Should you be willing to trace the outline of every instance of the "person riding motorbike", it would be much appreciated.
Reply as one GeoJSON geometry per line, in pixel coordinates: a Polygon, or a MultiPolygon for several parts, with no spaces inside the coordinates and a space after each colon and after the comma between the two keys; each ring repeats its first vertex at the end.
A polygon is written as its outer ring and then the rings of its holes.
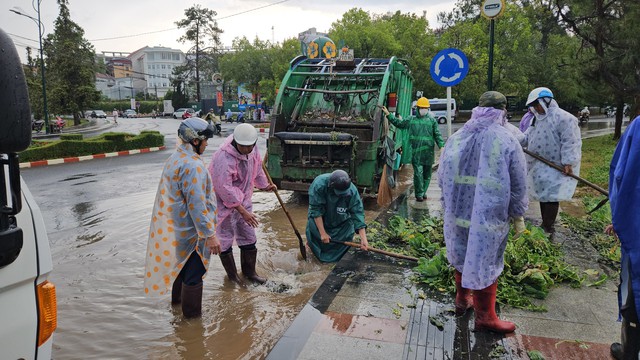
{"type": "Polygon", "coordinates": [[[221,125],[220,120],[215,114],[215,112],[213,108],[211,108],[204,118],[209,124],[214,125],[215,130],[214,134],[221,135],[221,125]]]}
{"type": "Polygon", "coordinates": [[[579,113],[579,119],[580,123],[587,122],[589,121],[590,113],[588,106],[585,106],[579,113]]]}

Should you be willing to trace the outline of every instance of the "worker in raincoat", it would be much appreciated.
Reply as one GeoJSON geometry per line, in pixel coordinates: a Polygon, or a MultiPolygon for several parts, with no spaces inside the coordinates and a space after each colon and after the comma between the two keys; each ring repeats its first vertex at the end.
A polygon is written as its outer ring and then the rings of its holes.
{"type": "Polygon", "coordinates": [[[203,279],[208,267],[211,253],[216,254],[220,253],[220,244],[215,235],[216,227],[216,206],[212,183],[201,156],[207,145],[207,140],[213,136],[214,128],[202,119],[193,117],[182,121],[177,132],[181,143],[165,163],[154,204],[147,249],[144,283],[146,295],[164,295],[171,288],[171,304],[181,304],[184,317],[196,317],[201,315],[203,279]]]}
{"type": "Polygon", "coordinates": [[[525,132],[522,146],[546,159],[561,165],[564,169],[564,174],[544,163],[528,156],[528,186],[530,198],[540,202],[542,221],[541,225],[545,232],[551,234],[555,232],[554,224],[559,210],[559,202],[571,199],[573,195],[577,184],[577,180],[567,175],[572,173],[579,176],[580,167],[582,142],[577,118],[559,107],[552,93],[548,88],[541,87],[535,89],[529,94],[526,105],[535,117],[525,132]]]}
{"type": "Polygon", "coordinates": [[[608,233],[617,235],[621,245],[621,262],[620,283],[618,291],[619,311],[622,320],[621,343],[615,343],[611,345],[611,354],[616,359],[638,359],[640,347],[640,211],[640,157],[640,115],[629,125],[619,141],[610,164],[609,192],[612,220],[612,224],[605,229],[608,233]]]}
{"type": "Polygon", "coordinates": [[[323,174],[316,177],[309,188],[309,206],[306,232],[307,244],[316,257],[323,262],[336,262],[346,253],[349,247],[340,243],[352,240],[355,233],[359,234],[361,249],[366,251],[368,248],[363,203],[355,185],[351,181],[348,174],[342,170],[336,170],[329,174],[323,174]]]}
{"type": "Polygon", "coordinates": [[[230,280],[244,286],[244,282],[238,275],[236,265],[233,255],[232,245],[235,240],[240,249],[241,270],[244,276],[255,283],[264,284],[267,279],[258,275],[256,271],[257,251],[256,244],[257,240],[254,228],[259,224],[256,216],[252,211],[252,197],[254,187],[267,191],[272,191],[276,189],[275,185],[269,183],[262,169],[262,160],[256,145],[258,138],[257,130],[251,124],[240,124],[213,155],[208,168],[212,178],[217,200],[218,214],[218,225],[216,233],[221,243],[221,251],[220,258],[224,268],[230,280]]]}
{"type": "Polygon", "coordinates": [[[528,207],[526,188],[526,162],[524,153],[515,135],[506,126],[506,97],[499,92],[488,91],[479,98],[479,106],[473,109],[471,119],[459,130],[449,138],[440,158],[437,178],[442,191],[442,202],[444,213],[444,234],[448,260],[455,269],[456,297],[455,302],[456,314],[461,315],[473,306],[475,310],[475,329],[506,333],[515,331],[515,324],[498,319],[495,310],[497,280],[504,268],[504,255],[510,227],[510,221],[514,221],[516,232],[521,233],[525,228],[523,216],[528,207]]]}
{"type": "Polygon", "coordinates": [[[416,116],[410,116],[405,119],[399,119],[389,112],[386,107],[382,107],[382,111],[390,122],[399,128],[408,128],[411,159],[414,175],[414,189],[416,201],[421,202],[426,198],[425,194],[429,186],[432,172],[432,166],[434,162],[434,145],[438,145],[439,149],[444,146],[444,141],[439,130],[438,124],[429,111],[430,105],[427,98],[422,97],[416,101],[417,110],[416,116]]]}

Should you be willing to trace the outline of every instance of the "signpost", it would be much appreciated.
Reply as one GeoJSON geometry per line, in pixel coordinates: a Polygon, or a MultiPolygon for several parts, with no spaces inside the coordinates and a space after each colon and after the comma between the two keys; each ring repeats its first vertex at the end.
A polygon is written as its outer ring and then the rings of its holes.
{"type": "Polygon", "coordinates": [[[489,53],[488,74],[487,85],[488,91],[493,90],[493,85],[492,81],[493,73],[493,60],[494,38],[494,19],[502,15],[505,9],[505,0],[484,0],[481,9],[481,13],[485,18],[490,19],[490,30],[489,53]]]}
{"type": "Polygon", "coordinates": [[[431,62],[430,72],[433,79],[439,85],[447,87],[447,120],[448,136],[451,136],[452,129],[451,120],[451,87],[461,82],[468,73],[469,69],[469,64],[465,55],[461,50],[453,48],[448,48],[437,53],[431,62]]]}

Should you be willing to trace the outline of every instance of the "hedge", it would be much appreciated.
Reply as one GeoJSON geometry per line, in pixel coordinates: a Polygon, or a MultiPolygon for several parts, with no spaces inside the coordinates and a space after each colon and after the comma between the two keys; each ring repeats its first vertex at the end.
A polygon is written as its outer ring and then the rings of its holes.
{"type": "MultiPolygon", "coordinates": [[[[52,159],[71,157],[114,152],[128,150],[155,147],[159,147],[164,145],[164,135],[157,131],[148,131],[143,131],[138,135],[123,133],[105,133],[99,136],[85,140],[79,139],[69,139],[69,136],[51,142],[34,140],[29,148],[19,154],[20,161],[25,162],[52,159]]],[[[64,134],[66,135],[82,135],[78,134],[64,134]]]]}

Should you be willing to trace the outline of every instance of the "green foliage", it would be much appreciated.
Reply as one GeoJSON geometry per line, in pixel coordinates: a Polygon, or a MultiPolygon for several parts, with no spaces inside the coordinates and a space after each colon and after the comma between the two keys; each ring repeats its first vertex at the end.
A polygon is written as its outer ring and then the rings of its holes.
{"type": "Polygon", "coordinates": [[[58,0],[60,12],[58,17],[55,21],[54,32],[48,35],[43,45],[46,56],[48,105],[51,113],[70,113],[74,115],[74,125],[80,125],[81,111],[100,98],[99,92],[95,88],[95,54],[94,49],[90,42],[84,38],[84,30],[77,24],[71,20],[67,0],[58,0]]]}
{"type": "Polygon", "coordinates": [[[60,134],[60,140],[81,140],[83,139],[83,135],[81,134],[76,134],[69,133],[65,134],[60,134]]]}
{"type": "MultiPolygon", "coordinates": [[[[551,287],[560,283],[568,283],[572,286],[580,286],[585,278],[577,273],[575,268],[565,263],[559,245],[551,243],[540,228],[528,224],[526,232],[516,239],[510,234],[504,256],[505,262],[504,270],[499,279],[498,301],[505,304],[534,311],[544,311],[545,307],[534,305],[532,299],[545,299],[551,287]]],[[[387,227],[375,222],[368,227],[369,242],[372,247],[419,257],[419,263],[413,270],[415,275],[414,280],[435,291],[455,293],[455,285],[453,279],[454,270],[447,261],[443,232],[443,221],[438,218],[425,217],[417,223],[398,216],[389,219],[387,227]]]]}
{"type": "Polygon", "coordinates": [[[45,141],[43,142],[35,140],[29,148],[19,154],[20,160],[25,162],[88,155],[106,153],[120,151],[153,147],[159,147],[164,145],[164,136],[156,131],[145,131],[137,135],[122,133],[105,133],[99,136],[93,138],[82,140],[69,140],[45,141]]]}
{"type": "MultiPolygon", "coordinates": [[[[608,188],[609,174],[609,166],[614,152],[617,145],[617,141],[613,139],[613,135],[606,135],[583,140],[582,151],[582,157],[580,175],[586,179],[604,188],[608,188]]],[[[579,182],[579,186],[585,187],[587,186],[579,182]]]]}
{"type": "MultiPolygon", "coordinates": [[[[563,212],[560,215],[562,223],[569,228],[569,230],[580,238],[585,239],[598,251],[602,262],[615,268],[619,268],[620,256],[620,245],[617,239],[604,233],[605,227],[611,223],[611,213],[609,204],[607,203],[595,212],[581,217],[575,217],[563,212]]],[[[587,196],[582,199],[586,210],[592,210],[601,199],[587,196]]]]}
{"type": "Polygon", "coordinates": [[[245,37],[233,39],[233,47],[236,52],[225,54],[220,60],[220,69],[225,79],[229,79],[234,81],[239,84],[243,84],[246,89],[254,95],[253,103],[257,103],[260,99],[256,97],[260,94],[261,87],[260,82],[264,79],[272,78],[272,69],[275,53],[274,48],[270,42],[266,41],[262,41],[257,37],[251,42],[245,37]]]}

